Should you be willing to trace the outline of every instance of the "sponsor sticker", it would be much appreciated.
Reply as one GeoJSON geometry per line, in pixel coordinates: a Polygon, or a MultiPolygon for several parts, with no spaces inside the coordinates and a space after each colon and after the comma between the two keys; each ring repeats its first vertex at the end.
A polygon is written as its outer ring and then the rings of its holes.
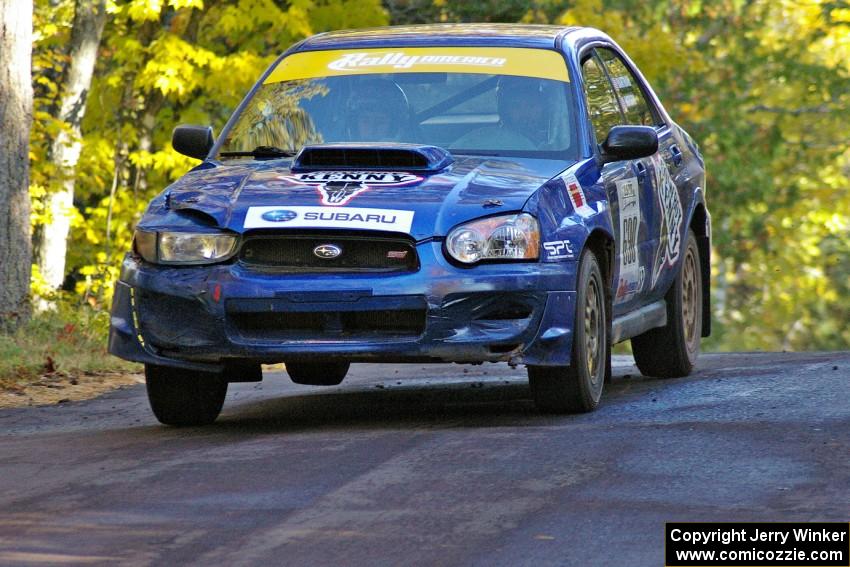
{"type": "Polygon", "coordinates": [[[380,186],[402,186],[414,184],[422,181],[424,177],[408,173],[396,172],[340,171],[320,171],[316,172],[298,173],[278,177],[288,183],[315,186],[320,197],[321,204],[328,206],[345,206],[355,197],[373,187],[380,186]]]}
{"type": "Polygon", "coordinates": [[[645,270],[640,264],[638,240],[641,217],[639,198],[639,187],[636,177],[627,179],[616,182],[619,207],[619,276],[616,294],[614,302],[624,302],[629,300],[643,288],[645,277],[645,270]]]}
{"type": "Polygon", "coordinates": [[[320,200],[323,205],[332,206],[342,206],[348,204],[354,197],[367,190],[369,187],[362,183],[338,182],[331,182],[326,184],[318,185],[317,189],[320,195],[320,200]]]}
{"type": "Polygon", "coordinates": [[[361,183],[369,185],[394,186],[413,184],[422,181],[423,177],[415,174],[400,172],[341,171],[315,171],[311,172],[295,173],[280,177],[281,179],[301,184],[323,184],[331,182],[342,182],[361,183]]]}
{"type": "Polygon", "coordinates": [[[652,158],[657,191],[661,214],[661,226],[659,247],[653,265],[652,280],[651,284],[654,288],[665,267],[672,267],[678,259],[681,247],[683,214],[682,206],[676,185],[673,181],[665,161],[656,153],[652,158]]]}
{"type": "Polygon", "coordinates": [[[331,76],[396,73],[467,73],[508,75],[533,77],[570,82],[563,56],[554,50],[508,47],[444,47],[410,47],[307,51],[293,53],[281,61],[265,80],[265,84],[300,79],[318,78],[331,76]]]}
{"type": "Polygon", "coordinates": [[[573,246],[570,240],[558,240],[554,241],[543,242],[543,246],[547,253],[547,259],[551,260],[554,259],[574,259],[575,257],[573,246]]]}
{"type": "Polygon", "coordinates": [[[584,192],[575,175],[570,173],[566,175],[563,179],[570,200],[575,211],[582,217],[587,217],[597,213],[588,203],[584,192]]]}
{"type": "Polygon", "coordinates": [[[280,206],[249,207],[244,223],[244,229],[263,228],[335,228],[392,231],[409,233],[414,215],[414,211],[362,208],[331,209],[319,206],[294,206],[290,207],[280,206]]]}
{"type": "Polygon", "coordinates": [[[505,66],[507,59],[503,57],[471,56],[454,55],[448,52],[422,55],[409,55],[402,51],[393,51],[384,53],[359,52],[345,53],[339,58],[329,63],[328,68],[337,71],[343,71],[347,69],[360,69],[372,67],[391,67],[395,69],[409,69],[417,65],[431,65],[435,64],[450,66],[456,65],[469,66],[479,66],[495,68],[500,68],[505,66]]]}
{"type": "Polygon", "coordinates": [[[274,209],[263,213],[261,217],[263,220],[274,223],[278,223],[287,222],[297,218],[297,214],[293,211],[285,209],[274,209]]]}

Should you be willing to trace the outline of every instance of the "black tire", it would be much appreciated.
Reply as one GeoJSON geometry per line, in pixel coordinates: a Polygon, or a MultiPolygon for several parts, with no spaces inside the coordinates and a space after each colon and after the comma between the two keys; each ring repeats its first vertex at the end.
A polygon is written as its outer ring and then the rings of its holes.
{"type": "Polygon", "coordinates": [[[596,256],[591,250],[585,250],[581,258],[577,282],[575,329],[572,351],[571,365],[551,367],[528,366],[530,388],[537,408],[542,411],[556,413],[580,413],[592,411],[598,406],[602,395],[607,370],[610,366],[610,337],[608,317],[608,300],[605,292],[606,288],[596,256]]]}
{"type": "Polygon", "coordinates": [[[287,372],[294,383],[304,385],[327,386],[332,386],[340,384],[346,376],[350,366],[350,362],[288,362],[285,364],[287,372]]]}
{"type": "Polygon", "coordinates": [[[163,424],[179,426],[204,425],[214,422],[221,411],[228,387],[227,382],[218,374],[146,364],[145,371],[147,392],[150,405],[155,416],[163,424]]]}
{"type": "Polygon", "coordinates": [[[631,339],[632,351],[638,368],[643,375],[666,378],[681,377],[689,375],[692,371],[699,353],[702,324],[702,282],[700,258],[696,239],[693,232],[689,230],[683,259],[679,272],[665,298],[667,306],[667,325],[653,329],[631,339]]]}

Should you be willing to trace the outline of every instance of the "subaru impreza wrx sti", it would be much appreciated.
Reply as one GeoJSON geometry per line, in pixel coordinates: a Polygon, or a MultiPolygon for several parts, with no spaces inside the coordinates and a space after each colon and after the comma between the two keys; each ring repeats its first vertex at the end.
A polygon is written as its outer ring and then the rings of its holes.
{"type": "Polygon", "coordinates": [[[208,423],[219,415],[229,382],[261,380],[261,364],[283,362],[293,382],[330,386],[342,382],[352,362],[505,362],[526,365],[534,401],[544,411],[590,411],[597,406],[610,371],[611,344],[629,339],[641,373],[661,377],[686,375],[693,369],[701,336],[708,336],[710,217],[705,201],[704,164],[696,143],[671,118],[636,66],[610,37],[592,28],[508,25],[439,25],[336,32],[314,36],[288,49],[259,80],[215,139],[211,127],[181,126],[173,131],[173,148],[203,162],[154,198],[138,225],[115,290],[109,348],[114,355],[144,363],[150,404],[158,420],[170,424],[208,423]]]}

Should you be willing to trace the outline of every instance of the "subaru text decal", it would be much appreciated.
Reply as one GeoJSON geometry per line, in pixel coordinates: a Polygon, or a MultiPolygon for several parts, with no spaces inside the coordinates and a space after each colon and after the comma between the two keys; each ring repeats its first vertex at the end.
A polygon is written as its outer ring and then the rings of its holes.
{"type": "Polygon", "coordinates": [[[306,206],[290,207],[286,209],[265,206],[261,207],[249,207],[244,223],[244,229],[263,228],[278,228],[284,225],[288,228],[331,228],[379,230],[408,233],[411,228],[414,215],[414,211],[364,208],[348,208],[335,210],[319,206],[312,207],[306,206]],[[263,215],[274,211],[286,211],[296,214],[296,217],[284,222],[279,220],[270,220],[263,215]]]}

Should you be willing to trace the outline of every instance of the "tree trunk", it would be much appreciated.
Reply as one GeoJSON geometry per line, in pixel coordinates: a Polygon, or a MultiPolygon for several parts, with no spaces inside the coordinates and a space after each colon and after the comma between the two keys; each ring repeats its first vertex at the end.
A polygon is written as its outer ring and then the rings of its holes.
{"type": "Polygon", "coordinates": [[[81,123],[84,116],[87,96],[90,87],[98,50],[106,18],[105,0],[76,0],[74,18],[69,47],[70,62],[63,79],[61,87],[62,95],[58,118],[67,124],[68,130],[59,133],[50,148],[50,159],[61,173],[60,188],[46,197],[45,208],[49,213],[47,222],[38,233],[36,239],[37,261],[40,271],[48,285],[57,289],[63,284],[68,240],[74,196],[75,172],[81,150],[81,123]]]}
{"type": "Polygon", "coordinates": [[[31,268],[29,177],[29,144],[33,102],[31,68],[32,36],[32,0],[0,0],[0,331],[8,333],[27,321],[30,314],[29,291],[31,268]]]}

